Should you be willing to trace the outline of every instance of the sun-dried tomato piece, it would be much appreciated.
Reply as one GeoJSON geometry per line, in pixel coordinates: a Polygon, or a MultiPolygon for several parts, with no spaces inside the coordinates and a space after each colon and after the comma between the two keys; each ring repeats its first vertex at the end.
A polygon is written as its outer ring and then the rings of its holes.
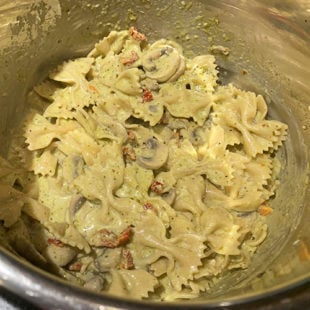
{"type": "Polygon", "coordinates": [[[129,159],[133,161],[136,160],[136,155],[133,149],[132,148],[132,147],[127,146],[123,146],[122,149],[123,156],[127,159],[129,159]]]}
{"type": "Polygon", "coordinates": [[[143,209],[148,210],[153,210],[154,208],[154,206],[149,202],[147,202],[143,205],[143,209]]]}
{"type": "Polygon", "coordinates": [[[120,59],[121,63],[125,65],[130,65],[137,61],[139,58],[138,54],[134,51],[131,51],[131,53],[130,57],[125,57],[120,59]]]}
{"type": "Polygon", "coordinates": [[[104,229],[99,230],[96,234],[95,233],[89,241],[92,246],[101,247],[113,248],[126,244],[130,240],[132,233],[131,229],[132,228],[128,227],[126,229],[121,232],[119,236],[118,236],[110,230],[104,229]]]}
{"type": "Polygon", "coordinates": [[[64,247],[65,244],[61,241],[57,239],[53,238],[48,238],[47,241],[48,244],[52,244],[59,247],[64,247]]]}
{"type": "Polygon", "coordinates": [[[132,255],[129,249],[125,249],[125,247],[122,251],[122,260],[120,264],[120,268],[125,269],[133,269],[135,267],[134,264],[132,255]]]}
{"type": "Polygon", "coordinates": [[[118,239],[118,245],[123,245],[129,242],[130,239],[132,235],[132,230],[130,226],[128,227],[122,231],[118,239]]]}
{"type": "Polygon", "coordinates": [[[139,32],[138,32],[136,28],[132,26],[129,30],[130,34],[135,40],[140,41],[146,41],[147,39],[145,35],[139,32]]]}
{"type": "Polygon", "coordinates": [[[116,235],[111,231],[106,229],[102,229],[93,235],[93,236],[90,241],[90,244],[97,247],[104,247],[113,248],[117,247],[118,244],[117,239],[118,239],[116,235]]]}
{"type": "Polygon", "coordinates": [[[98,89],[93,85],[88,85],[89,90],[91,90],[93,92],[99,93],[98,89]]]}
{"type": "Polygon", "coordinates": [[[153,95],[149,89],[145,89],[143,92],[142,98],[143,102],[143,103],[152,101],[154,99],[153,95]]]}
{"type": "Polygon", "coordinates": [[[163,189],[163,183],[159,182],[160,181],[153,180],[150,187],[150,190],[155,193],[160,194],[162,193],[163,189]]]}
{"type": "Polygon", "coordinates": [[[260,215],[265,216],[266,216],[273,212],[273,209],[270,207],[266,205],[262,205],[258,207],[257,211],[260,215]]]}
{"type": "Polygon", "coordinates": [[[71,264],[68,266],[68,269],[71,271],[81,271],[82,267],[83,264],[80,262],[75,262],[71,264]]]}
{"type": "Polygon", "coordinates": [[[129,130],[127,131],[128,139],[131,141],[136,141],[136,137],[135,133],[131,130],[129,130]]]}

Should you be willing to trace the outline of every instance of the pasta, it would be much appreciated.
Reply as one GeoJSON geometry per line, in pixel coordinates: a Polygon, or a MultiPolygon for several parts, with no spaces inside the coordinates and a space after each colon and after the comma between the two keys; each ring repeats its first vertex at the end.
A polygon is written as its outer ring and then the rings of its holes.
{"type": "Polygon", "coordinates": [[[50,73],[47,79],[35,87],[29,94],[30,110],[12,142],[8,158],[0,160],[0,200],[1,240],[6,247],[34,263],[86,288],[132,297],[171,301],[179,299],[193,299],[209,289],[224,272],[247,268],[252,256],[267,236],[268,229],[264,216],[257,211],[274,196],[278,184],[279,163],[274,155],[285,139],[287,126],[279,121],[267,119],[267,106],[262,96],[236,88],[232,84],[221,86],[217,84],[217,73],[214,55],[203,55],[190,59],[185,57],[181,46],[164,38],[150,45],[145,36],[132,27],[128,30],[112,32],[94,47],[87,56],[66,62],[50,73]]]}

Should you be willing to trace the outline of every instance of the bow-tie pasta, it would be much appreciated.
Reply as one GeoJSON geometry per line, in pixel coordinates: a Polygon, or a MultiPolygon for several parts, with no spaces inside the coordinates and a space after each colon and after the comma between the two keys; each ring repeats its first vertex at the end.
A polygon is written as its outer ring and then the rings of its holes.
{"type": "Polygon", "coordinates": [[[67,61],[51,72],[46,80],[33,88],[28,97],[30,109],[11,144],[8,160],[0,159],[0,200],[1,240],[5,247],[35,264],[90,289],[138,298],[163,300],[192,299],[209,290],[215,278],[226,272],[246,268],[257,247],[265,240],[268,231],[264,216],[273,210],[267,204],[278,186],[279,162],[274,155],[285,139],[287,126],[279,121],[267,119],[267,105],[262,96],[240,90],[232,85],[222,86],[217,84],[217,73],[214,55],[203,55],[190,59],[184,56],[182,48],[175,42],[163,39],[149,44],[146,37],[134,28],[119,32],[113,31],[96,45],[86,57],[67,61]]]}

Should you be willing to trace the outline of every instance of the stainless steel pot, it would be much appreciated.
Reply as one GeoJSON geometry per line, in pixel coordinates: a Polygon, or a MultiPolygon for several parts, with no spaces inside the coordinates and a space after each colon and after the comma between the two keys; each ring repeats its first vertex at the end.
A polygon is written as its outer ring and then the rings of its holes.
{"type": "Polygon", "coordinates": [[[289,136],[281,154],[284,168],[281,178],[281,186],[272,204],[276,211],[269,217],[270,236],[260,248],[248,269],[222,278],[211,293],[195,301],[169,304],[135,301],[97,294],[72,285],[18,259],[4,249],[0,249],[0,274],[1,284],[18,295],[30,300],[34,303],[52,309],[107,309],[111,306],[119,308],[212,308],[247,303],[254,300],[263,300],[267,297],[310,282],[310,189],[308,185],[310,134],[310,48],[310,2],[306,0],[290,1],[262,0],[258,1],[216,0],[169,1],[161,0],[110,1],[106,0],[72,1],[66,0],[16,1],[0,0],[0,131],[1,155],[5,155],[12,131],[18,124],[25,110],[25,95],[30,88],[47,75],[48,70],[64,60],[87,53],[93,44],[113,29],[122,29],[134,25],[154,40],[162,37],[174,39],[183,45],[188,54],[193,53],[198,54],[207,53],[211,44],[223,45],[232,49],[229,57],[218,57],[218,63],[221,69],[221,80],[224,84],[232,80],[237,86],[263,94],[268,102],[271,116],[289,124],[289,136]]]}

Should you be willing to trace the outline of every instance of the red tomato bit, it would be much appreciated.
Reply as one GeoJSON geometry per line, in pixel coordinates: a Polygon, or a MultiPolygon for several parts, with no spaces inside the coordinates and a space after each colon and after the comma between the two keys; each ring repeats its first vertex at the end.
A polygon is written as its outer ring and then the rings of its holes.
{"type": "Polygon", "coordinates": [[[71,264],[68,266],[68,269],[71,271],[81,271],[82,265],[82,263],[80,262],[75,262],[71,264]]]}
{"type": "Polygon", "coordinates": [[[160,194],[162,193],[163,189],[163,183],[159,182],[160,181],[153,180],[153,181],[150,187],[150,190],[155,193],[160,194]]]}
{"type": "Polygon", "coordinates": [[[125,247],[122,251],[122,261],[120,265],[120,268],[125,269],[133,269],[135,267],[133,262],[133,258],[131,253],[129,249],[125,249],[125,247]]]}
{"type": "Polygon", "coordinates": [[[134,161],[136,160],[136,155],[133,149],[131,148],[133,147],[123,146],[122,149],[123,156],[127,159],[134,161]]]}
{"type": "Polygon", "coordinates": [[[130,34],[135,40],[140,41],[146,41],[146,36],[143,34],[139,32],[138,32],[136,28],[132,26],[129,30],[130,34]]]}
{"type": "Polygon", "coordinates": [[[139,58],[138,54],[134,51],[131,51],[131,53],[130,57],[125,57],[120,60],[122,64],[126,65],[130,65],[137,61],[139,58]]]}
{"type": "Polygon", "coordinates": [[[106,229],[102,229],[100,230],[95,234],[90,242],[91,245],[98,247],[116,248],[117,247],[125,244],[129,242],[130,238],[131,238],[132,232],[130,227],[127,227],[126,229],[121,232],[119,236],[118,236],[114,233],[111,231],[106,229]]]}
{"type": "Polygon", "coordinates": [[[64,247],[64,243],[57,239],[53,238],[48,238],[47,242],[48,244],[52,244],[59,247],[64,247]]]}
{"type": "Polygon", "coordinates": [[[147,202],[143,205],[143,209],[146,210],[153,210],[154,209],[153,205],[149,202],[147,202]]]}
{"type": "Polygon", "coordinates": [[[128,227],[124,230],[121,233],[118,239],[118,245],[123,245],[127,243],[128,243],[128,242],[132,236],[132,230],[130,226],[128,227]]]}
{"type": "Polygon", "coordinates": [[[154,99],[152,94],[150,90],[146,89],[143,91],[143,98],[142,96],[143,102],[143,103],[152,101],[154,99]]]}

